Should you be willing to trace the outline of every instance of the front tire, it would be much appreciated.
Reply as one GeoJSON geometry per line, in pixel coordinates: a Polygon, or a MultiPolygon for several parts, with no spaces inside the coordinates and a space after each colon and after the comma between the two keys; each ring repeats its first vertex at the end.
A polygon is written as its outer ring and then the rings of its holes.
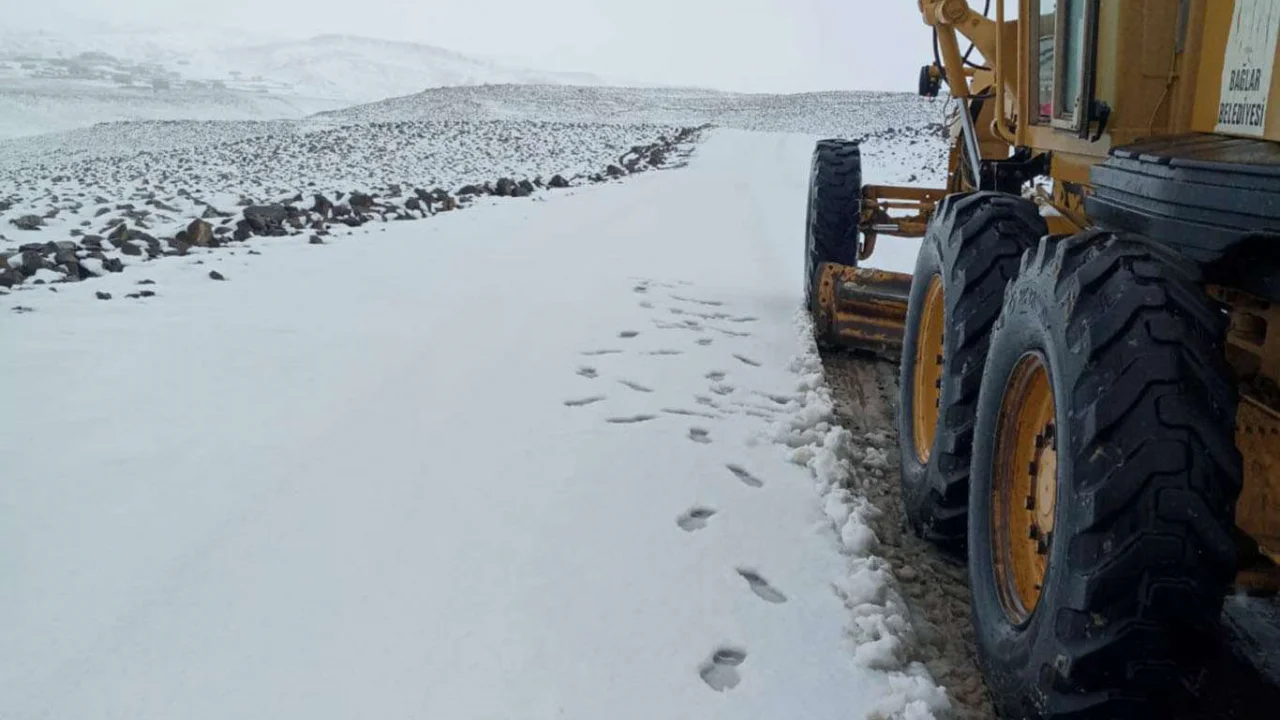
{"type": "Polygon", "coordinates": [[[816,309],[818,270],[822,262],[856,267],[858,262],[862,182],[860,142],[851,140],[827,139],[817,142],[812,158],[806,221],[805,282],[805,305],[812,314],[816,309]]]}
{"type": "Polygon", "coordinates": [[[1051,720],[1165,716],[1158,709],[1177,699],[1180,676],[1204,631],[1217,625],[1225,593],[1235,573],[1234,508],[1241,484],[1241,461],[1233,440],[1237,397],[1224,358],[1225,318],[1200,288],[1195,268],[1147,242],[1093,230],[1058,242],[1047,238],[1026,255],[992,335],[977,410],[970,478],[969,568],[978,656],[996,707],[1003,717],[1051,720]]]}
{"type": "Polygon", "coordinates": [[[1022,253],[1048,231],[1035,203],[1005,193],[979,192],[949,195],[939,207],[919,251],[909,298],[899,388],[899,431],[903,504],[909,523],[918,535],[954,553],[962,554],[967,531],[968,481],[974,411],[990,329],[999,313],[1006,285],[1016,275],[1022,253]]]}

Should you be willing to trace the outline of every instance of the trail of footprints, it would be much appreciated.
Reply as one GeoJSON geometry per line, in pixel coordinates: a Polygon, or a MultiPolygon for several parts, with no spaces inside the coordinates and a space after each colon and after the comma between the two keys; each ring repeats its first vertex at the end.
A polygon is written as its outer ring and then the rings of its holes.
{"type": "MultiPolygon", "coordinates": [[[[714,345],[713,332],[730,338],[750,337],[751,333],[742,327],[758,318],[732,314],[723,301],[695,297],[686,281],[676,284],[640,279],[631,290],[641,297],[640,308],[656,312],[652,324],[658,332],[681,331],[695,333],[694,343],[701,348],[714,345]],[[666,316],[659,312],[664,297],[679,304],[666,307],[666,316]]],[[[604,422],[615,425],[637,425],[655,420],[663,415],[714,420],[738,413],[772,419],[798,399],[783,395],[757,392],[760,402],[748,402],[732,398],[739,390],[728,382],[729,373],[714,368],[705,374],[710,395],[694,395],[695,407],[664,407],[652,412],[604,416],[604,422]]],[[[742,680],[740,669],[748,658],[745,648],[727,644],[714,649],[699,666],[699,678],[715,692],[726,692],[738,686],[742,680]]],[[[739,566],[735,570],[745,589],[764,602],[777,605],[787,602],[787,596],[754,569],[739,566]]],[[[704,505],[693,505],[674,519],[678,529],[690,534],[706,530],[714,525],[718,510],[704,505]]],[[[765,488],[765,481],[740,464],[726,463],[725,473],[747,492],[765,488]]],[[[707,426],[692,424],[687,429],[687,440],[700,445],[712,445],[713,433],[707,426]]],[[[591,406],[608,400],[606,393],[596,393],[563,401],[565,405],[574,409],[591,406]]],[[[656,389],[623,377],[615,379],[616,385],[626,388],[630,394],[651,395],[656,389]]],[[[582,357],[602,359],[627,352],[617,346],[582,351],[582,357]]],[[[590,383],[600,382],[602,372],[594,365],[580,365],[576,373],[590,383]]],[[[682,355],[683,349],[665,348],[641,351],[643,355],[659,358],[682,355]]],[[[761,367],[762,363],[742,353],[731,353],[729,357],[747,367],[761,367]]],[[[617,338],[630,343],[645,334],[640,330],[623,329],[618,332],[617,338]]]]}

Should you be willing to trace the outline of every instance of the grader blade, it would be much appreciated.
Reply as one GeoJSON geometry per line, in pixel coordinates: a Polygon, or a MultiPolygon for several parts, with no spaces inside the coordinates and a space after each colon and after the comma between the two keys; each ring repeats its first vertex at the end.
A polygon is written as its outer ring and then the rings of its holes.
{"type": "Polygon", "coordinates": [[[824,263],[818,267],[818,291],[815,301],[815,334],[821,345],[861,350],[895,360],[899,358],[902,348],[912,275],[882,270],[824,263]]]}

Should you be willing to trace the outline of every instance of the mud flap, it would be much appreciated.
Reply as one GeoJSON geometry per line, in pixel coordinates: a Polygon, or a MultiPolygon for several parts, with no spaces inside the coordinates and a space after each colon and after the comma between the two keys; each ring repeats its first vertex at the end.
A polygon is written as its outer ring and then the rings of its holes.
{"type": "Polygon", "coordinates": [[[815,338],[820,347],[859,350],[897,361],[901,355],[912,275],[869,268],[861,268],[831,263],[821,263],[817,271],[817,289],[813,310],[815,338]]]}

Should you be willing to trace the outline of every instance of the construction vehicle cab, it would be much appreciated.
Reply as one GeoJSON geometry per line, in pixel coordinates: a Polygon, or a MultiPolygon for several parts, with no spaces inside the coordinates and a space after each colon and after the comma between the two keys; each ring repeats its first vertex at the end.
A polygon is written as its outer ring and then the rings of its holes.
{"type": "Polygon", "coordinates": [[[991,0],[982,11],[963,0],[916,0],[923,22],[933,33],[933,60],[919,73],[921,95],[949,94],[950,162],[946,185],[938,188],[863,186],[858,142],[822,140],[814,151],[806,233],[806,296],[819,346],[871,350],[900,360],[899,432],[903,504],[912,528],[968,563],[979,658],[996,708],[1006,718],[1155,717],[1182,697],[1198,659],[1198,642],[1217,627],[1228,592],[1275,593],[1280,587],[1280,76],[1275,73],[1280,4],[1271,0],[991,0]],[[875,245],[884,236],[923,238],[914,273],[873,270],[875,245]]]}

